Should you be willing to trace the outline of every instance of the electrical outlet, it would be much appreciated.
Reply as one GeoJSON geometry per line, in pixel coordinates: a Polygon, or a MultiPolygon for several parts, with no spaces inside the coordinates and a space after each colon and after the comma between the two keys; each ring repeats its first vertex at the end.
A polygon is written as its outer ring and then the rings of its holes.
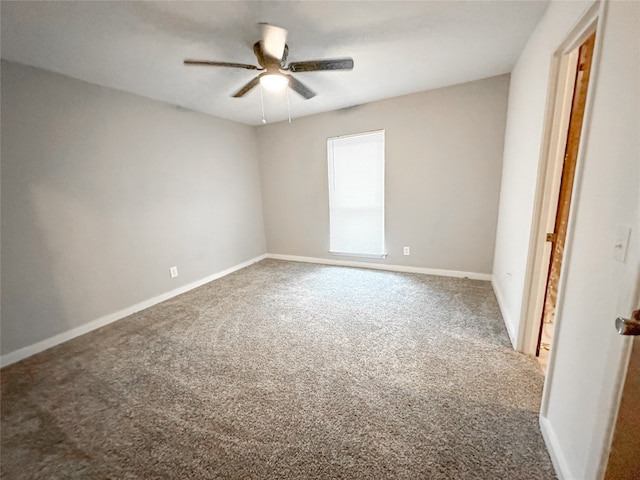
{"type": "Polygon", "coordinates": [[[403,254],[406,256],[410,255],[410,248],[409,246],[405,246],[403,249],[403,254]]]}
{"type": "Polygon", "coordinates": [[[177,277],[178,275],[178,271],[177,266],[172,266],[174,267],[170,267],[170,277],[173,278],[177,277]]]}

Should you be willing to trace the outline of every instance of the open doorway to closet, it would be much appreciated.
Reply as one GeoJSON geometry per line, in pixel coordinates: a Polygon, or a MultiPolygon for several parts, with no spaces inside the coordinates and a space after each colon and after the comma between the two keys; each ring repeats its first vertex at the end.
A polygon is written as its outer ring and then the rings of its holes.
{"type": "Polygon", "coordinates": [[[549,220],[548,225],[552,227],[547,229],[546,238],[548,255],[544,256],[548,263],[545,287],[537,338],[536,355],[543,371],[546,372],[553,336],[554,325],[559,286],[570,215],[575,175],[582,132],[596,35],[595,31],[569,55],[567,79],[573,78],[572,90],[567,90],[564,95],[566,100],[570,99],[570,103],[565,102],[565,122],[559,122],[558,129],[562,129],[557,138],[562,140],[562,132],[566,135],[559,145],[563,145],[564,154],[556,160],[550,179],[549,220]]]}

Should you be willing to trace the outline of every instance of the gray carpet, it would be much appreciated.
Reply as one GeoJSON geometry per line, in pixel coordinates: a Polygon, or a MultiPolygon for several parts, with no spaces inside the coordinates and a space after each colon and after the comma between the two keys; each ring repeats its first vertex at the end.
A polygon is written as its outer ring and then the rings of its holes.
{"type": "Polygon", "coordinates": [[[537,419],[543,380],[534,361],[512,351],[489,282],[267,260],[1,370],[1,477],[8,479],[158,479],[162,478],[295,479],[555,479],[540,433],[537,419]]]}

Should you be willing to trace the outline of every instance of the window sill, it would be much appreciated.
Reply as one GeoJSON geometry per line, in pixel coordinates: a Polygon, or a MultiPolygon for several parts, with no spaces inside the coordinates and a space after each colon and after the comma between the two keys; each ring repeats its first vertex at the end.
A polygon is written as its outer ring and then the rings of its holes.
{"type": "Polygon", "coordinates": [[[352,253],[329,251],[329,254],[338,256],[342,256],[358,258],[386,258],[388,254],[386,252],[381,254],[372,254],[352,253]]]}

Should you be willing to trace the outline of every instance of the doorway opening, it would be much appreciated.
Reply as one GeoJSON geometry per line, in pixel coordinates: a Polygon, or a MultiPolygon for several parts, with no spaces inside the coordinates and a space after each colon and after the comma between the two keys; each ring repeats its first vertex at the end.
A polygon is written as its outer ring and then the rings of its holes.
{"type": "Polygon", "coordinates": [[[578,154],[583,127],[585,110],[596,36],[595,30],[586,40],[573,51],[576,63],[572,62],[573,82],[572,90],[565,95],[571,100],[567,118],[568,122],[564,140],[564,153],[555,170],[552,182],[555,188],[551,189],[550,217],[553,219],[551,223],[552,228],[547,231],[544,239],[548,244],[548,264],[535,353],[543,373],[546,373],[553,336],[554,324],[560,278],[565,247],[578,154]]]}

